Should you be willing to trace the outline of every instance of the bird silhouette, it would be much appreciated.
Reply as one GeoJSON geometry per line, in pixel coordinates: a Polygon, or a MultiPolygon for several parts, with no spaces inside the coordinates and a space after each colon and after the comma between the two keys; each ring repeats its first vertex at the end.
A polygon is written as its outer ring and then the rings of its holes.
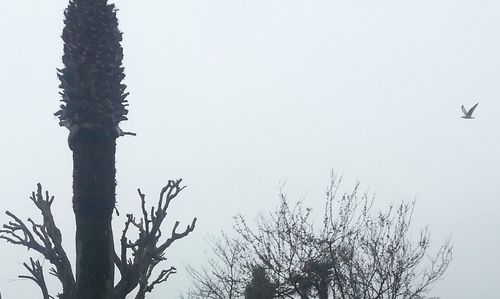
{"type": "Polygon", "coordinates": [[[475,104],[475,105],[468,110],[467,111],[463,105],[461,107],[462,113],[463,111],[464,116],[462,116],[462,118],[467,119],[473,119],[472,115],[474,111],[478,105],[478,103],[475,104]]]}

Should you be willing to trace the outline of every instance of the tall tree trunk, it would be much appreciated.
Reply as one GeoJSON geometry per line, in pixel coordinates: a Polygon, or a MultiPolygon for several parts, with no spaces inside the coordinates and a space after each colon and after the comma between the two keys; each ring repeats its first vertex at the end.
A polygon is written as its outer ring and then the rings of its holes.
{"type": "Polygon", "coordinates": [[[62,92],[62,107],[56,114],[60,120],[60,125],[67,127],[70,131],[68,139],[69,146],[73,153],[73,206],[76,222],[76,299],[91,299],[110,298],[113,290],[114,276],[113,258],[114,254],[111,224],[112,213],[115,205],[115,164],[116,138],[124,133],[118,127],[119,122],[127,119],[125,84],[120,83],[125,76],[122,65],[123,51],[121,46],[122,34],[118,29],[115,6],[104,0],[70,0],[65,13],[65,25],[62,36],[64,42],[63,69],[59,70],[62,92]]]}
{"type": "Polygon", "coordinates": [[[81,131],[75,138],[73,145],[73,188],[74,192],[73,205],[76,221],[76,246],[77,250],[76,273],[76,286],[78,298],[108,298],[113,288],[114,279],[113,248],[111,219],[115,201],[115,140],[91,131],[81,131]]]}

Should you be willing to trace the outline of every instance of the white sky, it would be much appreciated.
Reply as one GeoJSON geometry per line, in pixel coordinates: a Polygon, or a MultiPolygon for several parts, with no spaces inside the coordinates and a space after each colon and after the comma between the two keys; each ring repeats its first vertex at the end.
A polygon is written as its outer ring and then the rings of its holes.
{"type": "MultiPolygon", "coordinates": [[[[377,193],[380,206],[401,200],[417,200],[414,228],[429,225],[435,246],[452,235],[455,258],[445,278],[435,288],[433,294],[445,298],[498,298],[500,294],[500,206],[499,202],[500,154],[500,4],[495,1],[423,0],[419,1],[327,0],[225,0],[197,1],[117,0],[124,47],[131,120],[121,126],[139,136],[119,139],[117,156],[118,206],[121,212],[140,212],[136,188],[141,187],[153,201],[168,178],[183,178],[188,187],[170,209],[171,221],[180,220],[187,226],[194,215],[200,219],[195,233],[173,245],[166,257],[183,272],[183,264],[204,262],[205,236],[231,227],[233,214],[241,212],[250,217],[278,205],[278,185],[285,180],[287,193],[294,199],[306,196],[312,206],[320,208],[331,168],[343,173],[349,184],[359,179],[365,188],[377,193]],[[470,106],[479,101],[475,120],[461,120],[460,105],[470,106]]],[[[66,144],[67,133],[53,116],[59,105],[58,84],[55,67],[61,67],[63,14],[67,0],[0,1],[0,69],[2,145],[0,151],[1,210],[9,209],[24,218],[38,213],[27,197],[40,181],[56,198],[54,212],[63,231],[68,252],[74,256],[71,198],[71,153],[66,144]]],[[[39,298],[36,284],[16,279],[30,253],[2,242],[0,289],[4,298],[39,298]]],[[[190,285],[185,275],[181,272],[155,291],[150,298],[175,298],[190,285]]],[[[123,217],[114,224],[121,230],[123,217]]],[[[8,221],[2,213],[0,222],[8,221]]]]}

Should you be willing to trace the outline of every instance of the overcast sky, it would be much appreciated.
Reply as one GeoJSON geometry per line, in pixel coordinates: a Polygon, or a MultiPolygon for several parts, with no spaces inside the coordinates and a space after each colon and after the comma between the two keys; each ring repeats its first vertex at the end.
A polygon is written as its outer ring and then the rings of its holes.
{"type": "MultiPolygon", "coordinates": [[[[153,202],[168,179],[182,177],[188,186],[172,205],[170,212],[171,222],[179,220],[187,226],[193,216],[200,218],[195,233],[173,245],[166,257],[182,272],[185,263],[202,264],[206,235],[231,227],[233,215],[240,212],[249,217],[277,206],[279,185],[286,180],[285,192],[294,200],[305,196],[308,205],[320,209],[331,169],[344,174],[346,191],[358,179],[364,191],[377,192],[377,203],[384,207],[393,202],[416,199],[414,228],[429,226],[435,246],[451,235],[454,246],[454,259],[444,279],[438,283],[431,294],[445,298],[500,298],[500,253],[500,5],[497,1],[423,0],[418,1],[356,0],[201,0],[195,1],[117,0],[123,42],[130,107],[129,119],[121,128],[138,133],[136,137],[119,138],[117,153],[118,209],[123,213],[140,210],[136,189],[140,187],[153,202]],[[471,106],[479,101],[475,120],[461,120],[460,105],[471,106]]],[[[71,208],[72,160],[66,140],[68,131],[60,127],[53,113],[58,110],[59,100],[56,67],[61,67],[63,15],[67,0],[0,1],[0,68],[2,145],[0,151],[1,210],[9,209],[24,218],[39,214],[27,197],[39,181],[55,196],[54,211],[57,223],[63,228],[65,246],[74,258],[74,222],[71,208]]],[[[39,298],[39,291],[34,283],[15,279],[22,270],[22,263],[35,253],[1,242],[0,289],[4,298],[39,298]]],[[[189,281],[181,272],[155,291],[150,298],[176,298],[189,287],[189,281]]],[[[114,224],[118,230],[125,220],[121,217],[114,224]]],[[[0,222],[8,221],[2,213],[0,222]]]]}

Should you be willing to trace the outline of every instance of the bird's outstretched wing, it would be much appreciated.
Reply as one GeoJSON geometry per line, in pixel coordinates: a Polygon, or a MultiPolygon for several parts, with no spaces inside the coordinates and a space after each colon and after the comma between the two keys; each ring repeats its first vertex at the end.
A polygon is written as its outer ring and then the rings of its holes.
{"type": "Polygon", "coordinates": [[[467,116],[470,116],[468,117],[472,116],[472,115],[474,111],[478,105],[478,103],[477,103],[471,108],[470,109],[467,114],[467,116]]]}
{"type": "Polygon", "coordinates": [[[467,116],[468,112],[462,104],[461,109],[462,111],[465,116],[467,116]]]}

